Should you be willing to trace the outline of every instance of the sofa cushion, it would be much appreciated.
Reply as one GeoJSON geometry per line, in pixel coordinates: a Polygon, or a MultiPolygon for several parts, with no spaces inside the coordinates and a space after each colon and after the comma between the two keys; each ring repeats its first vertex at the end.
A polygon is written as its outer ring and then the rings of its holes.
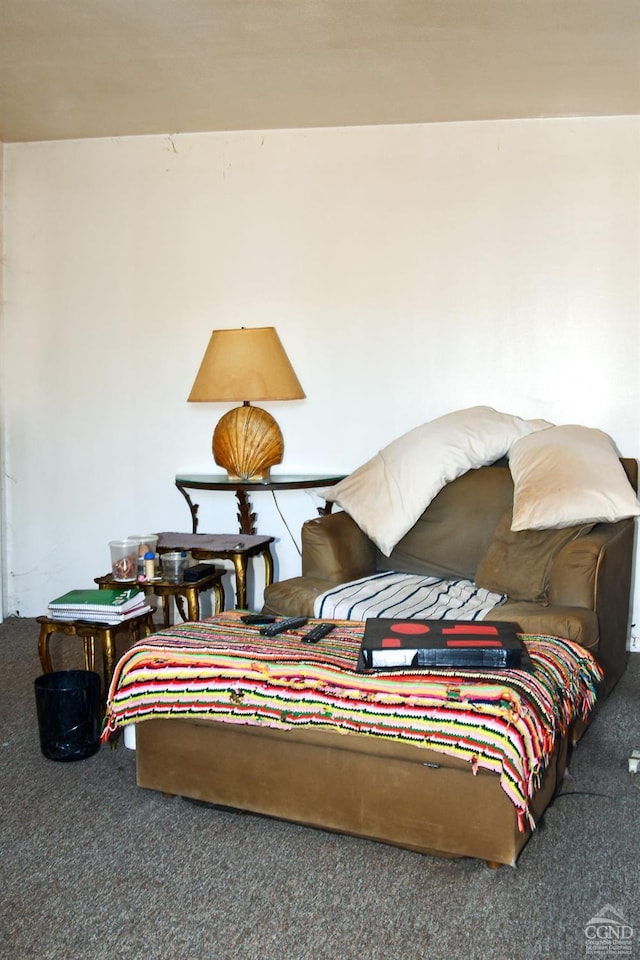
{"type": "Polygon", "coordinates": [[[487,548],[499,519],[512,503],[513,483],[508,466],[504,460],[503,464],[471,470],[445,486],[437,495],[413,527],[394,548],[388,558],[379,550],[376,555],[376,570],[393,570],[432,576],[474,579],[478,563],[487,548]]]}
{"type": "Polygon", "coordinates": [[[513,531],[511,527],[512,521],[512,509],[508,508],[501,517],[485,552],[478,566],[475,579],[478,586],[507,595],[513,600],[546,601],[550,573],[554,558],[567,543],[591,530],[594,524],[580,525],[555,529],[513,531]]]}
{"type": "Polygon", "coordinates": [[[553,427],[515,442],[509,453],[509,463],[514,482],[514,501],[512,527],[514,531],[564,527],[590,522],[613,522],[640,514],[640,506],[610,438],[601,430],[575,425],[553,427]]]}
{"type": "Polygon", "coordinates": [[[506,455],[515,441],[533,431],[550,427],[545,421],[526,421],[486,406],[478,406],[448,414],[415,428],[394,441],[338,484],[322,492],[324,498],[340,505],[376,544],[385,556],[389,556],[393,548],[410,529],[440,490],[448,483],[471,469],[492,463],[506,455]]]}

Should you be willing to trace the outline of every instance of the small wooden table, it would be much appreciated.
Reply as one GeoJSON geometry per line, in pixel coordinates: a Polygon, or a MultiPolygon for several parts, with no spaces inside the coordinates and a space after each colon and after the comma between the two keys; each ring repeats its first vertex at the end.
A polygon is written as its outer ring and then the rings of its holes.
{"type": "Polygon", "coordinates": [[[49,673],[53,670],[50,652],[50,637],[55,633],[78,636],[83,641],[84,664],[86,670],[95,671],[95,641],[100,639],[102,648],[105,694],[109,689],[116,662],[116,636],[121,633],[130,634],[132,644],[141,638],[141,634],[148,638],[154,631],[152,613],[148,611],[117,624],[108,624],[71,618],[63,620],[44,616],[35,618],[40,625],[38,650],[43,673],[49,673]]]}
{"type": "Polygon", "coordinates": [[[246,609],[247,597],[246,577],[249,558],[259,555],[263,557],[265,569],[265,586],[270,585],[273,581],[273,558],[269,547],[275,537],[244,534],[239,535],[182,533],[178,532],[160,532],[158,536],[157,550],[159,554],[171,551],[190,551],[195,560],[227,559],[233,562],[236,580],[236,609],[246,609]]]}
{"type": "MultiPolygon", "coordinates": [[[[164,628],[172,625],[171,608],[171,600],[175,600],[179,615],[183,621],[196,621],[200,619],[200,594],[206,590],[212,590],[215,598],[215,614],[224,610],[224,594],[221,581],[224,569],[211,565],[211,573],[194,581],[181,580],[177,582],[159,578],[147,581],[131,581],[128,586],[136,586],[147,595],[153,594],[161,598],[162,604],[164,628]],[[187,611],[184,610],[183,599],[187,604],[187,611]]],[[[128,584],[113,580],[112,575],[106,575],[93,580],[102,589],[124,588],[128,584]]]]}

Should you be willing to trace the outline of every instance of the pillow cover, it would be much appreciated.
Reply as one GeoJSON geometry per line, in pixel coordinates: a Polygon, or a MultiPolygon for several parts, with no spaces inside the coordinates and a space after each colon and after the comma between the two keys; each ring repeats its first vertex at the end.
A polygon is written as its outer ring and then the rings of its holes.
{"type": "Polygon", "coordinates": [[[589,532],[594,524],[587,524],[553,529],[513,531],[511,527],[512,521],[512,509],[510,506],[502,515],[476,571],[475,581],[478,586],[493,592],[505,594],[512,600],[546,601],[550,573],[553,561],[561,549],[570,541],[589,532]]]}
{"type": "Polygon", "coordinates": [[[518,440],[509,452],[509,464],[514,482],[513,531],[558,528],[589,522],[613,522],[628,517],[640,515],[640,504],[619,460],[618,455],[609,436],[600,430],[576,425],[554,427],[518,440]]]}
{"type": "Polygon", "coordinates": [[[526,421],[485,406],[477,406],[448,414],[415,428],[394,441],[335,486],[322,491],[322,496],[343,508],[386,556],[413,525],[436,495],[446,484],[470,469],[494,462],[505,455],[516,440],[532,432],[550,427],[545,421],[526,421]]]}

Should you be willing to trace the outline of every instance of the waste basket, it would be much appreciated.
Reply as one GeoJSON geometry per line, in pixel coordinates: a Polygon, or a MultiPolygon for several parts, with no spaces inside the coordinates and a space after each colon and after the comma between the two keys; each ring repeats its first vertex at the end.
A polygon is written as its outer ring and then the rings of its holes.
{"type": "Polygon", "coordinates": [[[46,758],[58,761],[74,761],[84,759],[96,753],[100,746],[101,709],[100,704],[100,676],[93,671],[79,670],[65,670],[45,674],[37,678],[34,682],[41,751],[46,758]]]}

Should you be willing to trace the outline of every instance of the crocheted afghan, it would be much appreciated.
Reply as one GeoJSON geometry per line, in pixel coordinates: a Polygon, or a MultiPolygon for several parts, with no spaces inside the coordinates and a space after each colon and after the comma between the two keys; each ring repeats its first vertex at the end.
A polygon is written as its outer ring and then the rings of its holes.
{"type": "Polygon", "coordinates": [[[534,669],[481,672],[474,670],[402,670],[356,673],[364,623],[338,620],[336,629],[317,644],[305,645],[300,639],[314,623],[271,639],[260,636],[258,627],[243,624],[239,612],[228,612],[209,619],[168,628],[134,645],[117,664],[109,694],[102,738],[106,742],[118,727],[152,718],[200,718],[286,730],[294,727],[317,728],[407,742],[469,761],[475,774],[479,767],[498,773],[503,789],[516,807],[521,831],[534,826],[528,806],[557,744],[577,717],[586,720],[594,704],[600,669],[591,655],[572,641],[540,636],[523,636],[534,669]]]}

